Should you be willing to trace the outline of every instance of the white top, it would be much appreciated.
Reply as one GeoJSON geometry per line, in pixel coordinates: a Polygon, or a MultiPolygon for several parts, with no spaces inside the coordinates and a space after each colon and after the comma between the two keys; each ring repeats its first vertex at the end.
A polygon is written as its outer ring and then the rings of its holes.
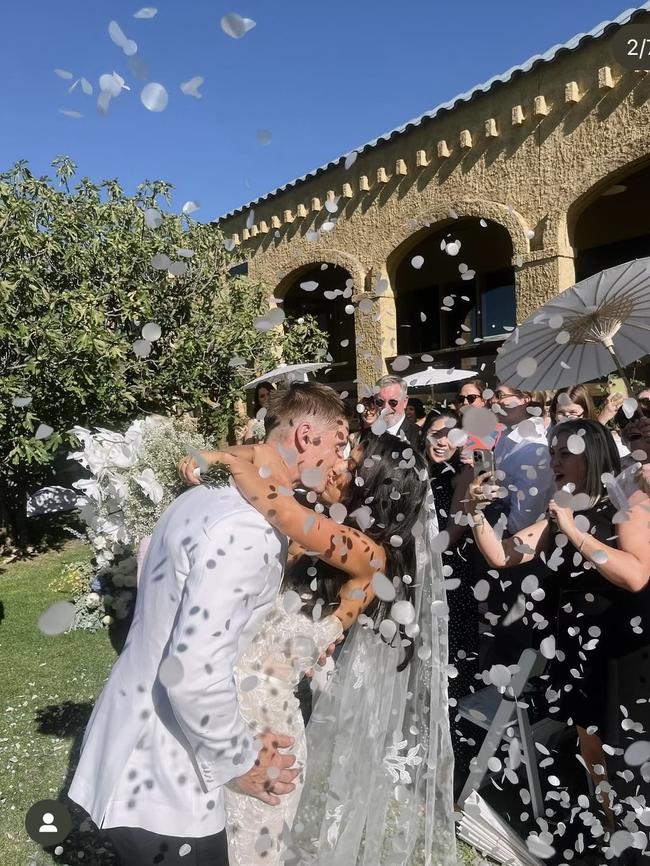
{"type": "Polygon", "coordinates": [[[507,529],[512,534],[532,524],[543,516],[554,489],[553,476],[549,467],[549,455],[547,433],[542,418],[530,418],[510,428],[506,429],[497,441],[494,450],[497,482],[508,489],[507,502],[509,507],[507,529]]]}
{"type": "Polygon", "coordinates": [[[198,838],[221,832],[225,824],[222,785],[250,769],[257,755],[252,736],[240,713],[234,678],[235,663],[253,639],[278,595],[288,543],[231,487],[217,489],[202,485],[184,493],[165,511],[155,528],[141,572],[134,618],[123,653],[115,664],[86,729],[80,760],[70,790],[70,797],[85,809],[99,827],[135,826],[159,834],[198,838]]]}
{"type": "Polygon", "coordinates": [[[387,432],[393,435],[398,436],[406,416],[404,414],[399,420],[392,425],[387,428],[387,432]]]}

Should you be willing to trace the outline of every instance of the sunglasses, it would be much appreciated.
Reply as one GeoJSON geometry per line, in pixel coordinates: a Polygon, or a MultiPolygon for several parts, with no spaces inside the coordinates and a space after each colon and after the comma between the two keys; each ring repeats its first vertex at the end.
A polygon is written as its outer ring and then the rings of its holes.
{"type": "Polygon", "coordinates": [[[381,398],[374,398],[374,402],[375,406],[381,409],[387,404],[394,410],[398,405],[400,401],[395,399],[390,399],[386,401],[381,398]]]}
{"type": "Polygon", "coordinates": [[[476,394],[464,395],[458,394],[456,398],[457,402],[461,403],[463,402],[467,402],[472,405],[476,400],[481,399],[481,395],[476,394]]]}

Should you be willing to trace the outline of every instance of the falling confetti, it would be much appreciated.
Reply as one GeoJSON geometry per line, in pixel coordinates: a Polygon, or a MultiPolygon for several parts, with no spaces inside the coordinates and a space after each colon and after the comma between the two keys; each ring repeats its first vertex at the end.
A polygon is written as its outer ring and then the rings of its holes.
{"type": "Polygon", "coordinates": [[[162,225],[163,218],[160,212],[154,208],[148,208],[144,213],[144,220],[147,227],[151,229],[156,229],[162,225]]]}
{"type": "Polygon", "coordinates": [[[301,283],[300,284],[300,288],[306,292],[310,292],[314,291],[319,287],[319,283],[315,281],[306,281],[301,283]]]}
{"type": "Polygon", "coordinates": [[[136,42],[127,38],[120,26],[116,21],[110,21],[108,29],[109,36],[115,45],[121,48],[124,54],[128,57],[135,55],[137,53],[138,47],[136,42]]]}
{"type": "Polygon", "coordinates": [[[12,399],[12,405],[16,408],[24,408],[28,406],[32,403],[33,398],[28,396],[24,397],[17,397],[12,399]]]}
{"type": "Polygon", "coordinates": [[[330,199],[326,200],[325,204],[325,208],[330,214],[334,214],[338,211],[338,207],[339,197],[335,197],[334,199],[330,199]]]}
{"type": "Polygon", "coordinates": [[[203,85],[205,79],[201,76],[196,76],[185,82],[181,83],[180,88],[183,94],[197,99],[201,99],[203,95],[199,92],[198,88],[203,85]]]}
{"type": "Polygon", "coordinates": [[[151,19],[157,15],[158,9],[154,7],[143,7],[135,13],[133,17],[137,19],[151,19]]]}
{"type": "Polygon", "coordinates": [[[345,159],[344,166],[345,170],[349,170],[356,161],[358,156],[358,151],[353,151],[347,155],[345,159]]]}
{"type": "Polygon", "coordinates": [[[455,256],[459,253],[461,245],[460,241],[456,240],[445,244],[445,250],[449,256],[455,256]]]}
{"type": "Polygon", "coordinates": [[[83,117],[83,114],[77,111],[72,110],[60,109],[60,113],[70,118],[79,119],[83,117]]]}
{"type": "Polygon", "coordinates": [[[272,139],[272,133],[267,129],[259,129],[256,133],[256,138],[257,144],[261,146],[265,146],[271,143],[272,139]]]}
{"type": "Polygon", "coordinates": [[[190,853],[192,849],[190,845],[186,843],[184,843],[179,849],[179,857],[183,857],[190,853]]]}
{"type": "Polygon", "coordinates": [[[49,636],[57,635],[65,632],[72,627],[74,620],[75,606],[71,603],[66,601],[62,601],[54,604],[47,609],[41,616],[38,621],[38,627],[41,632],[49,636]]]}
{"type": "Polygon", "coordinates": [[[157,324],[153,322],[149,322],[143,326],[141,333],[144,340],[151,342],[154,342],[160,339],[162,332],[161,327],[157,324]]]}
{"type": "Polygon", "coordinates": [[[147,110],[154,112],[160,112],[164,111],[168,103],[168,94],[166,89],[162,84],[155,82],[151,82],[142,89],[140,97],[142,103],[147,110]]]}
{"type": "Polygon", "coordinates": [[[523,378],[527,378],[533,375],[537,369],[538,364],[535,358],[528,356],[519,361],[516,368],[517,375],[523,378]]]}
{"type": "Polygon", "coordinates": [[[35,435],[35,439],[40,440],[46,439],[50,437],[54,431],[52,427],[46,424],[41,423],[37,429],[35,435]]]}
{"type": "Polygon", "coordinates": [[[186,215],[192,214],[200,208],[200,203],[190,200],[185,202],[182,207],[182,213],[186,215]]]}
{"type": "Polygon", "coordinates": [[[221,18],[221,28],[227,35],[235,39],[242,38],[248,32],[256,26],[256,22],[251,19],[243,17],[236,13],[229,13],[221,18]]]}
{"type": "Polygon", "coordinates": [[[144,358],[148,357],[152,350],[152,346],[150,342],[146,340],[138,340],[133,343],[132,348],[134,353],[137,357],[144,358]]]}
{"type": "Polygon", "coordinates": [[[403,355],[395,358],[391,364],[391,368],[396,372],[401,372],[405,370],[410,366],[412,359],[410,356],[403,355]]]}
{"type": "Polygon", "coordinates": [[[166,688],[172,688],[180,683],[184,676],[184,670],[181,660],[175,655],[168,655],[161,663],[158,670],[158,678],[161,684],[166,688]]]}
{"type": "Polygon", "coordinates": [[[57,76],[65,80],[72,80],[74,76],[73,77],[73,73],[63,69],[55,68],[54,71],[57,76]]]}
{"type": "Polygon", "coordinates": [[[171,263],[169,257],[162,253],[158,253],[152,257],[151,264],[152,268],[156,270],[167,270],[171,263]]]}
{"type": "Polygon", "coordinates": [[[420,255],[416,255],[411,259],[411,263],[412,267],[418,270],[421,269],[424,263],[424,258],[420,255]]]}
{"type": "Polygon", "coordinates": [[[387,576],[377,571],[373,576],[371,583],[372,588],[377,597],[384,601],[392,601],[395,599],[396,591],[392,583],[387,576]]]}

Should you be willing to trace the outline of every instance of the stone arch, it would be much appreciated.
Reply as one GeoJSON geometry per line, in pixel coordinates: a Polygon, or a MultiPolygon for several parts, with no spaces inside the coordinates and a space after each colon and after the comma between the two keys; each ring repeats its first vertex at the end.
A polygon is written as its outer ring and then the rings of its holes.
{"type": "Polygon", "coordinates": [[[583,279],[601,270],[632,259],[650,255],[650,214],[647,209],[647,201],[650,196],[650,153],[622,163],[615,158],[614,168],[594,177],[592,172],[586,171],[569,203],[565,206],[558,224],[558,250],[563,244],[576,261],[576,280],[583,279]]]}
{"type": "Polygon", "coordinates": [[[322,263],[328,263],[340,267],[348,272],[354,283],[355,292],[363,292],[366,275],[364,268],[358,258],[346,252],[336,249],[321,249],[319,245],[314,245],[314,248],[292,255],[288,267],[276,274],[276,280],[266,280],[270,284],[275,283],[274,295],[279,298],[284,298],[286,293],[299,276],[311,269],[317,267],[322,263]]]}
{"type": "Polygon", "coordinates": [[[434,208],[426,207],[387,237],[381,248],[381,261],[377,267],[387,266],[389,274],[393,269],[394,263],[403,257],[411,246],[415,246],[426,231],[442,228],[445,223],[452,224],[456,221],[450,214],[450,210],[455,211],[459,217],[482,217],[504,227],[510,236],[513,250],[513,257],[520,256],[526,259],[530,252],[530,243],[525,233],[530,227],[523,216],[514,209],[495,201],[478,199],[450,201],[434,208]]]}

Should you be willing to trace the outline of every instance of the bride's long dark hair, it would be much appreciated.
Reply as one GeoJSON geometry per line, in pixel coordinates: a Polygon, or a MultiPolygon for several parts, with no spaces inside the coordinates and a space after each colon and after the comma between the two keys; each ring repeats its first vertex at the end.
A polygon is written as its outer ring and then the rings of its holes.
{"type": "MultiPolygon", "coordinates": [[[[396,600],[413,600],[412,584],[403,580],[406,575],[415,581],[415,540],[413,531],[428,491],[428,475],[425,459],[406,442],[388,433],[381,436],[368,436],[359,444],[363,449],[363,456],[341,502],[347,510],[346,525],[355,527],[383,547],[386,557],[385,573],[396,589],[396,600]],[[372,522],[368,527],[363,519],[360,527],[355,512],[368,516],[368,508],[372,522]]],[[[305,556],[284,574],[283,590],[291,589],[300,593],[304,602],[306,612],[312,612],[316,604],[322,604],[324,616],[338,603],[340,588],[349,576],[314,557],[305,556]]],[[[391,604],[376,598],[364,612],[378,625],[388,612],[391,604]]],[[[406,648],[406,657],[399,668],[408,663],[412,654],[412,646],[406,648]]]]}

